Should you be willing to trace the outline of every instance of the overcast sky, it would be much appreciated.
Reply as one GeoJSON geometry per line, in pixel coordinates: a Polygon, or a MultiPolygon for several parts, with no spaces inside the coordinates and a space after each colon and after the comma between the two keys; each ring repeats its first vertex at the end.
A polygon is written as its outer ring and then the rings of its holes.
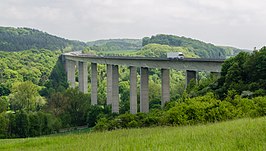
{"type": "Polygon", "coordinates": [[[233,46],[241,48],[253,49],[255,46],[259,48],[266,44],[266,0],[1,0],[0,5],[0,26],[27,27],[38,29],[65,38],[86,41],[114,38],[141,38],[162,33],[188,37],[219,45],[224,45],[233,46]]]}

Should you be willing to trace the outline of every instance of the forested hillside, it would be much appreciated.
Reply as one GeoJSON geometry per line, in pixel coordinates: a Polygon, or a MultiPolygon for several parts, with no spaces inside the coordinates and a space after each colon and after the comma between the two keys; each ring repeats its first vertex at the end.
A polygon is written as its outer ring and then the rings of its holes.
{"type": "Polygon", "coordinates": [[[159,35],[148,37],[144,37],[142,41],[142,45],[144,46],[148,44],[155,43],[164,45],[175,46],[185,47],[189,49],[188,50],[194,53],[203,58],[225,58],[228,56],[233,56],[244,50],[236,49],[238,48],[226,47],[222,47],[216,46],[212,44],[189,38],[170,35],[159,34],[159,35]]]}
{"type": "Polygon", "coordinates": [[[137,50],[141,48],[142,46],[142,41],[139,39],[110,39],[108,40],[100,40],[89,42],[87,42],[87,44],[90,48],[91,49],[97,51],[103,51],[126,50],[137,50]]]}
{"type": "MultiPolygon", "coordinates": [[[[161,34],[154,36],[149,37],[145,37],[141,40],[142,39],[118,39],[100,40],[88,42],[86,43],[78,41],[69,40],[55,36],[49,34],[35,29],[25,28],[0,27],[0,51],[7,51],[11,52],[15,51],[28,50],[33,48],[38,49],[58,50],[65,51],[72,51],[83,50],[84,48],[95,51],[99,53],[106,54],[114,52],[117,53],[119,51],[127,51],[129,52],[133,50],[145,50],[146,48],[143,49],[143,47],[149,44],[156,44],[167,45],[171,47],[183,47],[190,53],[196,54],[198,56],[204,58],[224,58],[234,56],[243,50],[231,47],[220,46],[216,46],[212,44],[189,38],[184,37],[180,37],[172,35],[165,35],[161,34]]],[[[162,53],[166,51],[159,45],[156,46],[161,49],[162,53]]]]}
{"type": "Polygon", "coordinates": [[[6,96],[10,93],[12,86],[15,82],[19,82],[30,81],[34,84],[41,86],[43,86],[47,83],[50,76],[59,56],[61,52],[57,51],[52,51],[44,49],[31,49],[33,50],[29,50],[17,52],[6,52],[0,51],[0,96],[6,96]]]}
{"type": "Polygon", "coordinates": [[[0,51],[10,51],[8,52],[14,51],[18,51],[32,49],[30,48],[43,49],[41,48],[52,50],[62,50],[67,48],[71,50],[82,50],[86,45],[85,43],[78,41],[69,40],[55,36],[49,34],[35,29],[25,28],[2,27],[0,27],[0,28],[0,51]]]}

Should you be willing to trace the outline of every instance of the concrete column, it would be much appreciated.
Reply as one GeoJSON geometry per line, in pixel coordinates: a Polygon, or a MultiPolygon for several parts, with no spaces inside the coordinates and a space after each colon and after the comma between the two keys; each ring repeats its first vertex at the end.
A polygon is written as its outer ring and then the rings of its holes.
{"type": "Polygon", "coordinates": [[[108,64],[107,64],[106,68],[107,67],[106,71],[107,69],[107,105],[111,105],[112,103],[112,65],[108,64]]]}
{"type": "Polygon", "coordinates": [[[79,82],[79,90],[84,93],[88,93],[88,66],[87,62],[79,62],[79,66],[78,64],[79,70],[79,74],[78,78],[79,82]]]}
{"type": "Polygon", "coordinates": [[[192,79],[197,80],[197,72],[195,71],[190,70],[186,70],[186,88],[192,79]]]}
{"type": "Polygon", "coordinates": [[[149,112],[149,92],[148,85],[149,81],[148,76],[148,68],[144,67],[141,67],[140,74],[141,78],[140,76],[140,112],[144,112],[145,113],[149,112]]]}
{"type": "Polygon", "coordinates": [[[95,63],[91,63],[91,103],[92,105],[96,105],[97,103],[97,64],[95,63]]]}
{"type": "Polygon", "coordinates": [[[119,113],[119,76],[118,65],[113,65],[112,68],[112,112],[115,113],[119,113]]]}
{"type": "Polygon", "coordinates": [[[136,114],[137,112],[137,68],[132,66],[130,68],[130,113],[132,114],[136,114]]]}
{"type": "Polygon", "coordinates": [[[210,77],[213,78],[218,79],[221,75],[221,73],[219,72],[210,72],[210,77]]]}
{"type": "Polygon", "coordinates": [[[166,102],[170,101],[170,80],[169,73],[169,69],[161,69],[161,74],[162,94],[161,103],[162,107],[164,106],[166,102]]]}
{"type": "Polygon", "coordinates": [[[69,83],[71,88],[75,88],[75,69],[76,61],[68,60],[66,60],[67,68],[67,79],[69,83]]]}

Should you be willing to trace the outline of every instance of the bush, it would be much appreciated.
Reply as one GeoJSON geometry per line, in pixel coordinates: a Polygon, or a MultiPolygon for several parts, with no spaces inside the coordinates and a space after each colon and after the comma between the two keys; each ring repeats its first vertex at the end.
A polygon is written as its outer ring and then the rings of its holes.
{"type": "Polygon", "coordinates": [[[107,118],[100,118],[97,122],[97,123],[94,127],[93,129],[97,131],[100,131],[109,130],[109,126],[108,122],[109,122],[107,118]]]}
{"type": "Polygon", "coordinates": [[[266,116],[266,97],[255,97],[257,98],[253,98],[254,104],[255,102],[255,107],[257,114],[257,116],[266,116]]]}
{"type": "Polygon", "coordinates": [[[180,103],[176,104],[176,106],[168,110],[166,114],[168,123],[174,125],[185,125],[187,124],[188,116],[186,113],[186,111],[187,105],[184,103],[180,103]]]}
{"type": "Polygon", "coordinates": [[[40,112],[37,113],[40,120],[40,123],[41,135],[47,135],[52,133],[59,132],[59,128],[61,127],[61,122],[56,118],[52,115],[48,113],[40,112]]]}
{"type": "Polygon", "coordinates": [[[107,118],[111,118],[111,119],[117,116],[119,114],[115,113],[111,113],[111,107],[110,105],[102,106],[96,105],[92,105],[94,106],[90,106],[87,117],[88,117],[87,120],[88,127],[92,127],[96,125],[98,119],[105,117],[107,118]]]}
{"type": "Polygon", "coordinates": [[[15,123],[16,121],[15,125],[16,124],[15,134],[17,137],[24,138],[29,136],[29,130],[30,126],[28,114],[24,111],[23,110],[19,112],[18,112],[15,117],[15,123]]]}
{"type": "Polygon", "coordinates": [[[5,114],[7,113],[0,113],[0,139],[5,138],[9,137],[8,136],[8,132],[9,120],[7,115],[5,114]]]}
{"type": "Polygon", "coordinates": [[[29,135],[30,137],[39,136],[42,134],[41,129],[41,120],[38,115],[37,113],[30,113],[29,116],[29,135]]]}
{"type": "Polygon", "coordinates": [[[247,117],[251,117],[266,116],[266,97],[258,97],[251,99],[246,98],[242,98],[238,95],[237,95],[232,91],[225,100],[222,101],[217,99],[211,92],[203,96],[192,98],[187,98],[183,101],[177,102],[171,102],[166,105],[167,109],[163,110],[159,109],[154,109],[147,113],[138,113],[133,115],[128,113],[120,115],[116,117],[102,118],[96,122],[95,130],[110,130],[122,128],[128,128],[143,127],[163,125],[180,125],[195,124],[212,122],[223,121],[238,118],[247,117]]]}

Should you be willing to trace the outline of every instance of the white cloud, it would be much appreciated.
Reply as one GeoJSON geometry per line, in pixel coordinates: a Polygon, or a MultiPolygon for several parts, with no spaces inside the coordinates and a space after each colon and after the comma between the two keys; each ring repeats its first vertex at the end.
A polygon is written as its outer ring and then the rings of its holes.
{"type": "Polygon", "coordinates": [[[266,24],[264,17],[266,14],[266,1],[262,0],[166,0],[72,0],[44,0],[40,1],[32,0],[2,0],[0,7],[1,12],[0,19],[0,25],[7,26],[26,26],[39,29],[66,38],[84,40],[92,40],[106,38],[121,38],[125,37],[134,38],[141,38],[145,36],[151,36],[151,34],[162,33],[176,34],[198,39],[209,42],[226,45],[231,45],[246,48],[252,48],[255,46],[259,47],[265,44],[266,34],[264,28],[266,24]]]}

